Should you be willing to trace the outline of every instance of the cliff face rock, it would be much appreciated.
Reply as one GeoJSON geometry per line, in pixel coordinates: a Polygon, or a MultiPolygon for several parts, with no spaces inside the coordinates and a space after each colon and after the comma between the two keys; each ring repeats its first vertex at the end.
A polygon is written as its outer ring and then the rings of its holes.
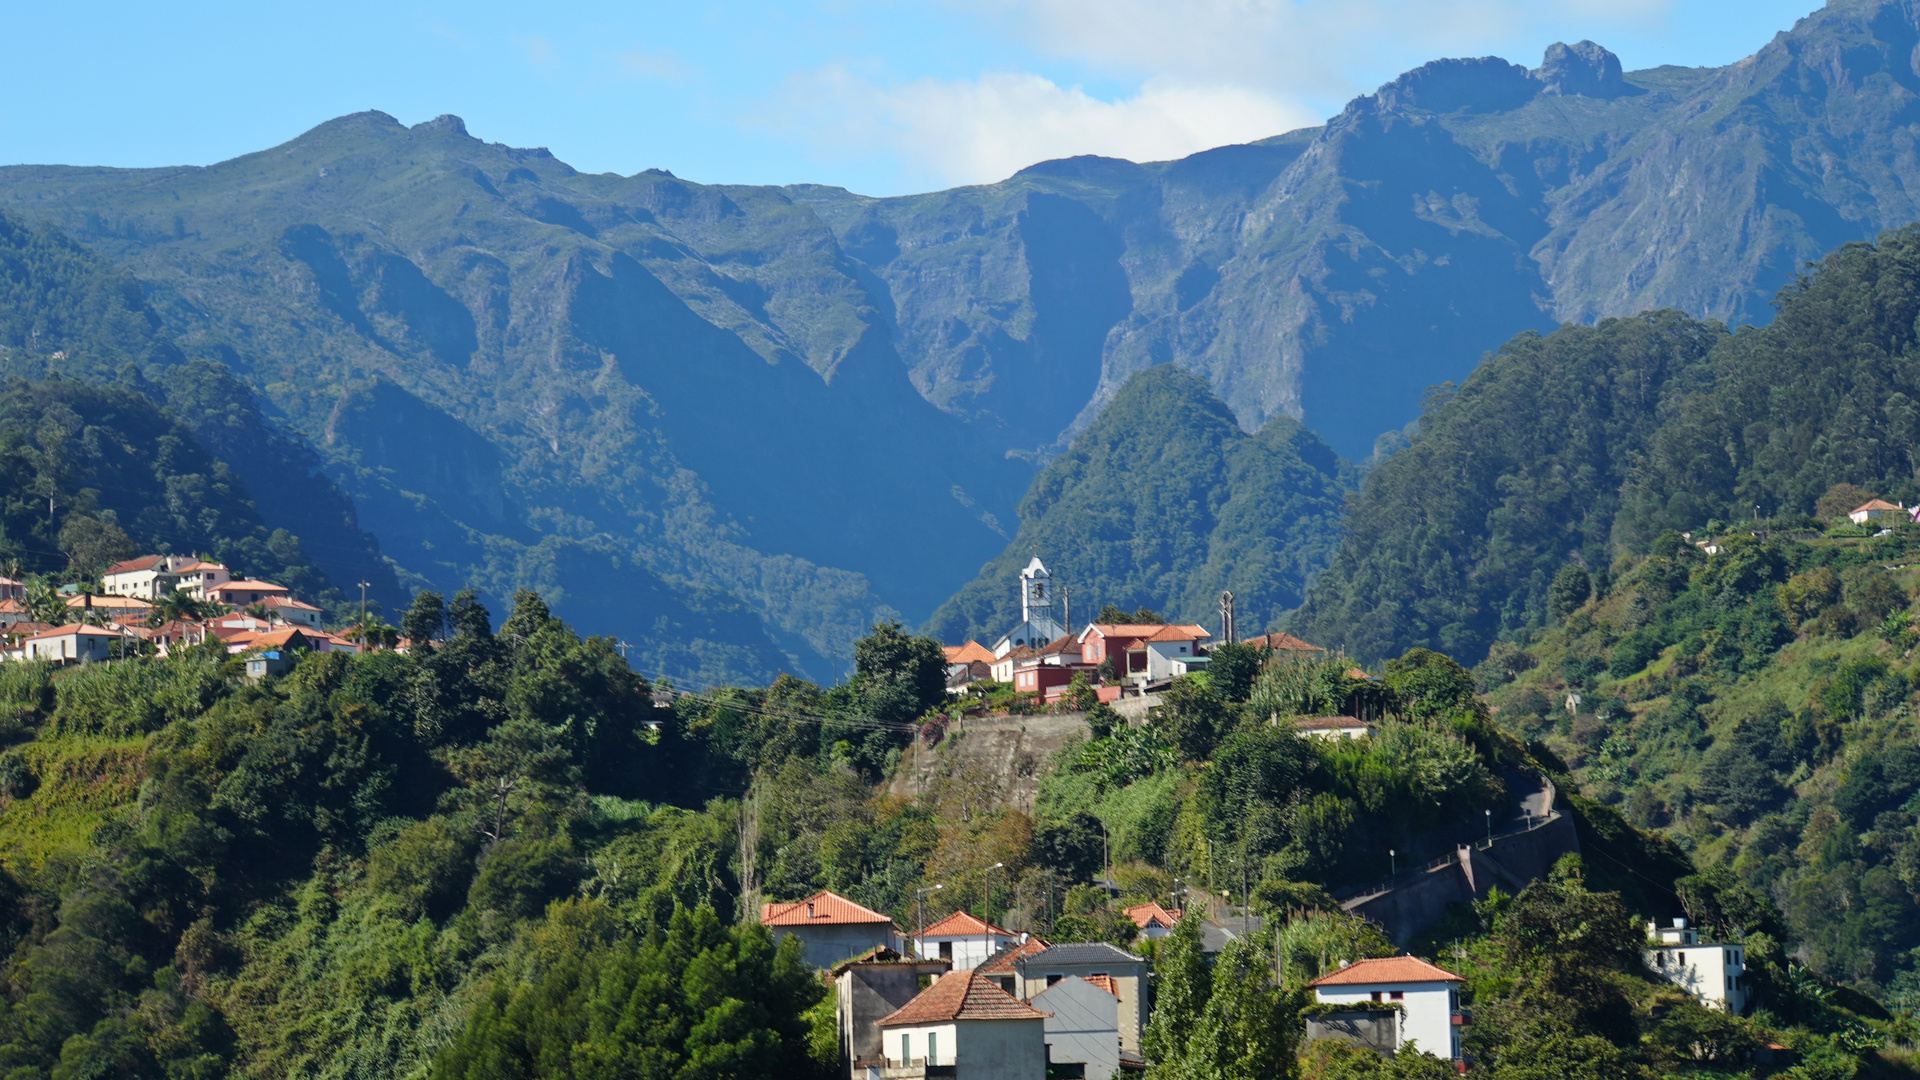
{"type": "MultiPolygon", "coordinates": [[[[323,451],[367,520],[464,541],[420,556],[419,581],[481,581],[496,598],[533,579],[523,552],[546,542],[596,545],[674,588],[716,590],[753,613],[793,667],[826,676],[861,627],[894,612],[918,623],[1007,544],[1021,490],[1140,370],[1171,362],[1200,374],[1250,432],[1285,413],[1353,459],[1414,417],[1429,386],[1466,377],[1483,354],[1518,331],[1672,305],[1698,317],[1763,322],[1772,296],[1810,257],[1916,217],[1920,19],[1911,0],[1837,0],[1731,67],[1627,72],[1597,44],[1555,45],[1533,71],[1497,58],[1435,61],[1356,101],[1325,126],[1155,164],[1084,157],[1038,164],[1000,183],[884,200],[827,187],[699,186],[655,169],[628,177],[580,174],[547,152],[484,143],[449,116],[409,128],[378,112],[339,118],[279,147],[207,168],[135,170],[23,167],[0,170],[0,208],[57,224],[140,275],[173,333],[226,349],[236,370],[323,451]],[[343,396],[378,384],[407,394],[494,447],[498,498],[456,492],[496,481],[351,437],[324,438],[343,396]]],[[[609,570],[609,624],[560,608],[588,630],[631,633],[647,614],[609,570]]]]}

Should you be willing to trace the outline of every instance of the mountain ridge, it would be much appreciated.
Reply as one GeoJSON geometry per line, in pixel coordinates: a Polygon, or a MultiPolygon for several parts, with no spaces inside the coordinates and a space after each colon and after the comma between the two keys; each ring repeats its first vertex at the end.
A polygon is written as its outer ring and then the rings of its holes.
{"type": "MultiPolygon", "coordinates": [[[[1915,113],[1920,16],[1903,0],[1844,0],[1811,15],[1746,60],[1722,69],[1625,71],[1598,45],[1555,46],[1533,71],[1494,58],[1430,63],[1356,100],[1326,125],[1158,164],[1083,158],[1037,164],[1000,183],[882,200],[820,186],[698,185],[654,169],[630,177],[579,173],[549,153],[482,142],[450,115],[408,127],[381,113],[340,117],[280,146],[209,167],[131,171],[41,166],[0,169],[0,207],[54,223],[140,276],[172,333],[214,349],[320,451],[367,521],[438,546],[391,549],[432,584],[477,580],[498,600],[528,580],[507,553],[514,530],[563,543],[593,542],[657,574],[721,590],[752,610],[801,671],[838,666],[862,627],[895,614],[918,623],[1005,546],[1022,491],[1137,371],[1170,362],[1201,373],[1247,431],[1287,413],[1351,461],[1414,418],[1430,385],[1459,380],[1513,332],[1673,305],[1695,316],[1752,321],[1807,259],[1918,215],[1915,113]],[[455,478],[324,435],[340,400],[378,382],[398,418],[442,413],[500,454],[503,522],[463,502],[482,474],[455,478]]],[[[644,611],[603,624],[578,614],[587,630],[629,631],[644,611]]]]}

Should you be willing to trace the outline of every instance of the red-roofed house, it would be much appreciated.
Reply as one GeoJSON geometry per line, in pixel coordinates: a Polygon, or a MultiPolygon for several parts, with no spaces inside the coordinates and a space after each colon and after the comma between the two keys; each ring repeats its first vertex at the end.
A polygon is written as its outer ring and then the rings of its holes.
{"type": "Polygon", "coordinates": [[[1126,908],[1125,913],[1140,929],[1142,937],[1157,938],[1169,936],[1182,915],[1181,911],[1164,909],[1157,901],[1126,908]]]}
{"type": "Polygon", "coordinates": [[[791,934],[801,939],[804,960],[817,967],[826,968],[879,947],[898,949],[901,933],[889,916],[872,910],[829,891],[822,891],[801,901],[765,903],[761,909],[761,921],[777,938],[791,934]]]}
{"type": "MultiPolygon", "coordinates": [[[[1394,1024],[1391,1045],[1383,1048],[1397,1051],[1413,1043],[1420,1050],[1461,1060],[1459,1029],[1464,1020],[1458,1001],[1459,976],[1418,958],[1407,955],[1350,962],[1308,984],[1322,1003],[1353,1004],[1358,1012],[1376,1003],[1401,1006],[1399,1010],[1385,1012],[1381,1021],[1394,1024]]],[[[1324,1030],[1333,1021],[1323,1017],[1317,1026],[1324,1030]]]]}
{"type": "Polygon", "coordinates": [[[271,622],[304,627],[318,630],[323,609],[282,595],[270,595],[263,598],[260,602],[271,622]]]}
{"type": "Polygon", "coordinates": [[[1890,521],[1906,520],[1906,511],[1902,506],[1876,498],[1849,512],[1848,517],[1854,524],[1861,525],[1883,520],[1890,521]]]}
{"type": "Polygon", "coordinates": [[[976,641],[969,640],[964,646],[944,646],[948,670],[947,685],[950,692],[958,692],[978,680],[989,678],[995,658],[992,652],[976,641]]]}
{"type": "Polygon", "coordinates": [[[879,1021],[887,1080],[918,1080],[929,1077],[952,1077],[956,1080],[1037,1080],[1047,1075],[1046,1013],[1018,1001],[989,979],[971,971],[957,971],[941,978],[901,1009],[879,1021]]]}
{"type": "Polygon", "coordinates": [[[1008,931],[988,923],[963,910],[954,912],[922,930],[915,940],[914,954],[923,957],[937,957],[951,962],[955,971],[966,971],[980,966],[1004,946],[1022,944],[1027,936],[1008,931]]]}
{"type": "Polygon", "coordinates": [[[1211,633],[1198,625],[1143,624],[1095,624],[1089,624],[1079,637],[1082,663],[1097,666],[1112,657],[1117,678],[1142,684],[1171,678],[1176,674],[1175,663],[1203,655],[1211,633]]]}
{"type": "Polygon", "coordinates": [[[263,601],[269,596],[286,597],[290,593],[286,587],[266,581],[248,579],[222,583],[206,590],[206,596],[215,602],[234,607],[242,607],[263,601]]]}
{"type": "Polygon", "coordinates": [[[62,664],[103,661],[110,658],[114,641],[120,634],[102,627],[75,623],[47,629],[25,639],[20,648],[20,658],[29,661],[39,660],[62,664]]]}

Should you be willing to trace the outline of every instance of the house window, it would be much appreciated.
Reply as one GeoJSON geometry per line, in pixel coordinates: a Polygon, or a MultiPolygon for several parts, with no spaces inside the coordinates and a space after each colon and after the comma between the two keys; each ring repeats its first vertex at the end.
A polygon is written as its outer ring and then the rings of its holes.
{"type": "Polygon", "coordinates": [[[938,952],[940,959],[951,961],[953,958],[953,942],[949,941],[941,941],[938,946],[938,952]]]}
{"type": "Polygon", "coordinates": [[[1400,1001],[1404,1000],[1405,995],[1403,991],[1392,991],[1390,994],[1390,999],[1396,1001],[1400,1001]]]}
{"type": "Polygon", "coordinates": [[[937,1033],[930,1032],[927,1037],[927,1064],[932,1065],[937,1064],[937,1033]]]}
{"type": "Polygon", "coordinates": [[[1062,981],[1063,976],[1059,974],[1048,974],[1046,977],[1046,986],[1051,987],[1062,981]]]}
{"type": "Polygon", "coordinates": [[[1380,1002],[1384,999],[1381,991],[1373,991],[1370,996],[1372,1002],[1380,1002]]]}

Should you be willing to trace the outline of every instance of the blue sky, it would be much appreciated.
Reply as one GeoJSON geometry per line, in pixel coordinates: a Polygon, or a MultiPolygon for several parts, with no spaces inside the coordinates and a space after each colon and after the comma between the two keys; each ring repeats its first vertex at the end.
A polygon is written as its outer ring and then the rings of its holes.
{"type": "Polygon", "coordinates": [[[1547,43],[1591,38],[1619,53],[1628,70],[1665,64],[1723,65],[1749,54],[1818,5],[1818,0],[1211,0],[1180,4],[1127,0],[820,0],[801,2],[464,4],[336,0],[326,3],[83,3],[10,6],[8,62],[0,66],[0,164],[202,165],[279,143],[334,115],[379,108],[408,123],[456,112],[481,139],[547,148],[580,170],[630,173],[656,166],[702,182],[836,184],[877,195],[997,180],[1036,160],[1092,151],[1150,161],[1315,123],[1401,71],[1438,56],[1498,55],[1534,67],[1547,43]]]}

